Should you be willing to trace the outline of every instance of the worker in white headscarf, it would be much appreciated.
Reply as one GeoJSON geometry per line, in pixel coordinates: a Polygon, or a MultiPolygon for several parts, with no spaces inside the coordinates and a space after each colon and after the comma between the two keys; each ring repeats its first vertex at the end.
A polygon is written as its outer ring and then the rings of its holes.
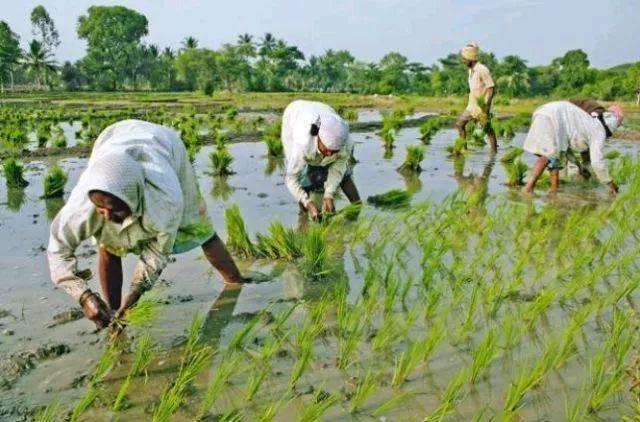
{"type": "Polygon", "coordinates": [[[459,118],[456,124],[460,137],[466,138],[466,126],[471,120],[482,126],[489,140],[493,152],[497,151],[497,139],[490,120],[492,103],[495,91],[495,85],[489,70],[486,66],[479,62],[479,47],[475,44],[468,44],[460,51],[462,63],[468,68],[469,97],[467,107],[459,118]]]}
{"type": "Polygon", "coordinates": [[[588,166],[592,169],[599,180],[608,187],[610,192],[615,195],[618,191],[618,187],[610,177],[604,157],[604,143],[623,122],[623,110],[618,106],[612,106],[607,110],[596,102],[591,100],[580,100],[578,101],[559,101],[547,103],[536,109],[533,115],[531,126],[523,145],[523,149],[539,157],[531,171],[529,180],[524,189],[525,193],[532,193],[539,177],[546,168],[550,170],[551,190],[556,191],[559,186],[559,171],[563,166],[563,154],[578,152],[582,158],[577,163],[583,176],[589,176],[588,166]]]}
{"type": "Polygon", "coordinates": [[[221,239],[217,236],[208,218],[193,169],[188,159],[186,150],[177,132],[162,126],[138,120],[125,120],[110,126],[101,133],[95,143],[87,167],[80,177],[67,202],[52,223],[47,254],[53,282],[79,302],[86,316],[100,328],[108,326],[114,314],[120,315],[135,303],[143,293],[151,288],[167,264],[171,254],[183,252],[201,246],[207,259],[220,273],[226,283],[240,283],[244,281],[221,239]],[[78,272],[75,251],[82,241],[92,237],[98,242],[99,279],[107,303],[88,288],[86,280],[78,272]],[[129,252],[141,256],[134,273],[130,293],[122,300],[121,296],[123,279],[121,258],[129,252]]]}
{"type": "Polygon", "coordinates": [[[353,152],[353,145],[349,138],[349,128],[347,122],[328,105],[318,102],[298,100],[288,105],[283,114],[281,138],[283,143],[285,158],[285,184],[302,209],[307,211],[314,220],[321,218],[322,212],[328,213],[335,212],[334,196],[339,186],[351,203],[360,202],[359,193],[351,177],[352,171],[349,161],[353,152]],[[319,191],[323,191],[323,200],[322,211],[309,194],[319,191]]]}

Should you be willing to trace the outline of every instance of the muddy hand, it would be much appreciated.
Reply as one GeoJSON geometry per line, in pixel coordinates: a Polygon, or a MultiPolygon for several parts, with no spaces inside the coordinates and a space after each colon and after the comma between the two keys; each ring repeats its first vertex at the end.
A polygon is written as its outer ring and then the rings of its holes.
{"type": "Polygon", "coordinates": [[[610,194],[615,195],[618,193],[618,187],[615,182],[610,182],[607,184],[610,194]]]}
{"type": "Polygon", "coordinates": [[[332,198],[327,197],[323,199],[323,212],[326,213],[330,214],[335,213],[335,208],[334,199],[332,198]]]}
{"type": "Polygon", "coordinates": [[[105,302],[96,294],[89,290],[86,290],[81,296],[79,302],[84,314],[87,318],[95,323],[97,328],[102,329],[107,327],[111,321],[111,314],[109,309],[105,302]]]}
{"type": "Polygon", "coordinates": [[[310,201],[307,206],[307,209],[309,212],[311,219],[315,221],[319,221],[321,219],[321,215],[320,211],[317,206],[313,201],[310,201]]]}

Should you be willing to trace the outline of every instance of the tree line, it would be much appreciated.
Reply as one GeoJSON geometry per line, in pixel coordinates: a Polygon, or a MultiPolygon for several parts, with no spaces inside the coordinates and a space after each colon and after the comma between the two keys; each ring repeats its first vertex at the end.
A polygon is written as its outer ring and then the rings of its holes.
{"type": "MultiPolygon", "coordinates": [[[[245,34],[217,49],[202,47],[194,37],[186,37],[177,51],[141,41],[148,33],[148,20],[142,13],[120,6],[92,6],[78,19],[77,36],[87,44],[86,55],[74,63],[67,61],[61,64],[55,59],[55,51],[61,42],[54,23],[44,6],[36,6],[30,15],[33,37],[25,51],[21,51],[19,38],[4,21],[0,21],[0,88],[20,86],[30,89],[119,91],[125,90],[176,91],[202,91],[208,94],[221,90],[235,92],[245,91],[264,92],[299,91],[393,94],[417,94],[433,96],[464,95],[467,91],[467,70],[461,63],[457,52],[452,53],[430,66],[409,60],[399,52],[389,52],[377,62],[360,61],[347,50],[328,50],[324,54],[307,56],[297,47],[268,33],[261,37],[245,34]]],[[[500,94],[511,97],[582,95],[606,100],[617,99],[634,99],[640,95],[640,62],[624,64],[608,69],[597,69],[591,66],[587,54],[579,48],[554,59],[547,66],[529,66],[526,60],[516,55],[509,55],[500,59],[490,52],[482,52],[480,60],[491,69],[500,94]]]]}

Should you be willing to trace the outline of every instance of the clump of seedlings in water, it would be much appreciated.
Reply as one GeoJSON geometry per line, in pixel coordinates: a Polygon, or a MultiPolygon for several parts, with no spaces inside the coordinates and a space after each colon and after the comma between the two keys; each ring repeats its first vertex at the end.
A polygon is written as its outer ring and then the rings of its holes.
{"type": "Polygon", "coordinates": [[[299,236],[295,229],[289,227],[285,227],[278,219],[269,225],[268,234],[264,235],[260,234],[257,235],[257,243],[256,247],[259,255],[273,259],[284,259],[288,261],[293,261],[302,256],[302,247],[299,236]]]}
{"type": "Polygon", "coordinates": [[[264,141],[267,148],[267,153],[269,157],[283,157],[283,145],[281,139],[281,122],[277,121],[266,126],[262,136],[264,141]]]}
{"type": "Polygon", "coordinates": [[[396,208],[408,205],[412,196],[405,190],[398,189],[394,189],[387,192],[381,194],[369,196],[367,199],[367,203],[377,207],[390,208],[396,208]]]}
{"type": "Polygon", "coordinates": [[[215,150],[209,154],[211,164],[212,174],[216,176],[223,176],[233,174],[233,172],[230,167],[234,160],[233,156],[229,153],[225,143],[224,138],[220,137],[217,142],[215,150]]]}
{"type": "Polygon", "coordinates": [[[382,118],[382,127],[379,133],[384,143],[385,150],[388,151],[392,150],[394,148],[394,144],[395,138],[398,132],[401,128],[404,121],[404,115],[402,112],[394,111],[392,112],[383,113],[382,118]]]}
{"type": "Polygon", "coordinates": [[[317,225],[313,225],[304,234],[301,243],[301,249],[302,255],[298,263],[298,267],[302,274],[308,279],[317,280],[325,278],[332,273],[331,257],[330,257],[326,230],[323,226],[317,225]]]}
{"type": "Polygon", "coordinates": [[[29,183],[25,180],[24,175],[24,169],[22,165],[15,158],[11,157],[4,160],[3,165],[3,172],[6,180],[7,188],[21,188],[26,187],[29,183]]]}
{"type": "Polygon", "coordinates": [[[63,130],[59,125],[54,125],[51,130],[50,141],[51,147],[56,148],[67,148],[67,140],[63,130]]]}
{"type": "Polygon", "coordinates": [[[339,106],[335,108],[336,111],[341,117],[350,122],[354,122],[358,120],[359,114],[357,110],[357,109],[341,106],[339,106]]]}
{"type": "Polygon", "coordinates": [[[243,218],[242,217],[238,206],[235,204],[225,210],[225,219],[228,236],[226,244],[233,253],[244,258],[253,258],[256,254],[256,250],[248,235],[243,218]]]}
{"type": "Polygon", "coordinates": [[[38,125],[36,129],[36,137],[38,148],[42,148],[46,147],[48,141],[51,135],[51,125],[47,122],[43,122],[38,125]]]}
{"type": "Polygon", "coordinates": [[[407,152],[405,160],[398,170],[403,173],[419,173],[423,170],[420,165],[424,157],[424,148],[419,146],[407,146],[406,149],[407,152]]]}
{"type": "Polygon", "coordinates": [[[455,139],[453,144],[446,147],[445,149],[449,154],[449,156],[453,157],[457,157],[462,155],[466,153],[468,149],[467,140],[463,138],[459,137],[455,139]]]}
{"type": "Polygon", "coordinates": [[[54,198],[63,196],[64,192],[64,188],[66,184],[68,179],[68,175],[63,169],[56,165],[56,166],[51,167],[44,177],[43,182],[44,189],[43,198],[54,198]]]}
{"type": "Polygon", "coordinates": [[[431,140],[439,130],[449,124],[450,120],[447,116],[436,116],[429,119],[420,125],[420,138],[424,144],[430,144],[431,140]]]}
{"type": "Polygon", "coordinates": [[[503,163],[503,165],[507,174],[507,186],[520,186],[524,185],[524,181],[528,170],[528,166],[519,157],[508,163],[503,163]]]}

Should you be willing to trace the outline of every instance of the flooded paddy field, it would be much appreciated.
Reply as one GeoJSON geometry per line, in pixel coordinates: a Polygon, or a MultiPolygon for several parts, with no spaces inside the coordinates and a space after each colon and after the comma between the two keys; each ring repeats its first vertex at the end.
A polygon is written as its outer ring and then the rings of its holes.
{"type": "MultiPolygon", "coordinates": [[[[233,174],[223,178],[209,175],[211,145],[202,147],[194,158],[201,189],[217,232],[226,240],[225,210],[237,204],[255,251],[240,260],[242,270],[264,273],[264,282],[227,289],[198,251],[177,255],[146,302],[158,313],[149,323],[129,327],[117,342],[110,342],[106,332],[97,333],[63,292],[55,291],[49,277],[45,254],[49,224],[64,200],[41,200],[43,173],[56,162],[70,174],[65,199],[86,164],[86,158],[39,159],[25,163],[28,186],[21,190],[0,188],[0,335],[0,420],[30,419],[45,406],[59,417],[70,412],[79,420],[407,420],[617,420],[638,417],[640,366],[638,362],[638,232],[640,225],[639,179],[633,162],[617,200],[596,184],[563,185],[559,194],[550,197],[543,188],[531,199],[505,184],[508,177],[501,159],[506,150],[522,143],[522,132],[493,155],[480,146],[454,158],[445,149],[457,137],[452,129],[441,129],[425,147],[421,174],[397,172],[405,157],[405,146],[420,144],[418,128],[406,128],[397,133],[392,154],[386,153],[378,133],[355,133],[354,179],[364,199],[396,188],[410,193],[408,205],[384,209],[365,205],[358,216],[340,214],[321,226],[306,222],[284,185],[281,161],[268,157],[264,142],[230,143],[233,174]],[[294,229],[291,244],[265,258],[260,237],[276,236],[269,230],[274,220],[294,229]],[[138,351],[150,344],[147,360],[141,366],[138,351]]],[[[79,267],[93,270],[92,288],[98,290],[95,247],[88,242],[79,249],[79,267]]],[[[635,157],[639,148],[633,141],[613,140],[608,147],[635,157]]],[[[124,260],[124,273],[132,274],[135,257],[124,260]]],[[[379,118],[372,110],[359,115],[379,118]]],[[[338,208],[348,205],[341,197],[338,208]]]]}

